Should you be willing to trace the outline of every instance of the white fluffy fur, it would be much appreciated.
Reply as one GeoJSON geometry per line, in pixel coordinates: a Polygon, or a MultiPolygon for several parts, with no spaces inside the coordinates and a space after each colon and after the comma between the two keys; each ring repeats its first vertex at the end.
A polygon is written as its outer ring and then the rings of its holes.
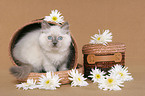
{"type": "Polygon", "coordinates": [[[15,46],[13,50],[13,55],[15,58],[16,59],[22,62],[27,64],[31,64],[33,66],[33,70],[31,71],[37,72],[41,71],[44,68],[45,71],[53,71],[53,72],[57,71],[57,67],[60,66],[58,71],[67,70],[67,64],[68,56],[70,52],[70,48],[69,47],[71,43],[71,38],[69,34],[66,34],[66,31],[69,31],[57,26],[51,26],[50,28],[43,30],[41,29],[30,32],[23,37],[15,46]],[[57,36],[55,37],[62,36],[63,38],[63,39],[59,41],[56,47],[53,46],[53,44],[51,40],[48,40],[48,36],[57,36]]]}

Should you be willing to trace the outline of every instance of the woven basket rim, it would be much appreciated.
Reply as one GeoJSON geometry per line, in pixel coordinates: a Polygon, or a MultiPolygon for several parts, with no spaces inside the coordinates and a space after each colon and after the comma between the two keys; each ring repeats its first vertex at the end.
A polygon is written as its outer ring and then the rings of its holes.
{"type": "MultiPolygon", "coordinates": [[[[62,78],[61,79],[60,83],[63,84],[67,84],[71,82],[68,78],[69,77],[68,73],[72,70],[68,70],[64,71],[58,71],[53,73],[56,74],[60,77],[58,78],[62,78]]],[[[36,80],[37,82],[38,80],[43,74],[45,77],[46,73],[35,73],[31,72],[28,77],[28,78],[23,80],[17,79],[19,82],[26,82],[27,79],[32,79],[32,78],[36,80]]],[[[84,66],[82,66],[76,69],[79,73],[84,73],[84,66]]]]}

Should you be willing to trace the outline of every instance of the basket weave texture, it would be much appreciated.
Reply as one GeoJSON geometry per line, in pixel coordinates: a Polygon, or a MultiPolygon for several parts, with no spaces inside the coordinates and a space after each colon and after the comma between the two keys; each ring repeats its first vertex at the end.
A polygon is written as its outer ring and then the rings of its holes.
{"type": "MultiPolygon", "coordinates": [[[[31,32],[29,31],[34,30],[38,28],[41,28],[41,22],[44,20],[40,19],[36,19],[38,20],[35,20],[31,22],[26,24],[14,32],[14,33],[11,38],[9,45],[9,56],[14,66],[18,66],[17,62],[13,56],[12,51],[15,45],[24,35],[25,34],[27,34],[27,32],[31,32]]],[[[73,49],[74,47],[74,51],[73,55],[72,60],[71,59],[69,66],[70,64],[70,69],[72,69],[73,67],[73,69],[77,68],[78,62],[77,64],[78,58],[78,51],[76,42],[73,36],[71,34],[73,49]]],[[[66,70],[68,71],[60,71],[54,72],[54,74],[58,74],[61,79],[60,83],[63,84],[71,83],[70,82],[68,78],[68,72],[71,70],[66,70]]],[[[19,80],[18,78],[18,81],[22,82],[27,80],[28,79],[33,79],[38,81],[39,77],[41,77],[41,75],[46,75],[46,73],[30,73],[27,79],[23,80],[19,80]]],[[[80,68],[76,69],[81,73],[83,73],[83,68],[82,67],[80,68]]],[[[48,22],[48,23],[53,25],[57,25],[61,26],[61,24],[57,24],[52,22],[48,22]]]]}
{"type": "Polygon", "coordinates": [[[104,54],[110,54],[118,52],[125,52],[126,46],[122,43],[109,43],[107,44],[109,45],[105,46],[101,44],[87,44],[83,46],[82,50],[83,54],[101,54],[99,55],[104,54]]]}

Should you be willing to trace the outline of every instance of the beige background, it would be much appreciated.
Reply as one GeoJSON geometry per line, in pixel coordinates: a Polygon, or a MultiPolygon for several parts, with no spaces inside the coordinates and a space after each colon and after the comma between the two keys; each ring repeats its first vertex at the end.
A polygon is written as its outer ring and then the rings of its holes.
{"type": "Polygon", "coordinates": [[[103,96],[107,95],[108,96],[144,96],[145,92],[145,55],[144,57],[145,51],[145,1],[143,0],[0,0],[0,62],[1,60],[0,67],[0,92],[1,96],[31,96],[29,95],[36,96],[69,96],[97,96],[95,95],[103,96]],[[103,91],[97,88],[97,85],[93,84],[92,82],[88,81],[90,85],[86,87],[75,87],[71,88],[70,85],[63,85],[55,91],[35,90],[31,90],[27,91],[19,90],[15,88],[16,82],[15,78],[9,74],[9,69],[12,65],[12,64],[9,58],[8,51],[8,46],[11,35],[19,28],[32,20],[43,17],[49,14],[52,9],[57,9],[63,13],[61,14],[65,17],[65,21],[68,21],[70,24],[70,29],[75,38],[77,42],[79,54],[79,63],[83,63],[82,58],[82,54],[81,50],[83,45],[88,43],[90,39],[90,36],[94,35],[98,29],[104,30],[102,29],[110,29],[113,34],[113,42],[120,42],[125,43],[127,47],[126,54],[126,64],[129,68],[129,72],[133,75],[134,79],[133,81],[124,83],[125,87],[120,91],[103,91]]]}

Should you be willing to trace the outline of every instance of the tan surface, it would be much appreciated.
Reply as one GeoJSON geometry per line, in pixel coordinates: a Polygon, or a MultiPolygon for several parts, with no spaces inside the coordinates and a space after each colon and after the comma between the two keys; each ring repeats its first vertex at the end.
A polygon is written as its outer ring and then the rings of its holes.
{"type": "Polygon", "coordinates": [[[145,60],[144,56],[145,52],[145,36],[144,38],[145,32],[145,0],[0,0],[0,58],[1,62],[0,69],[0,92],[1,96],[60,96],[89,96],[87,95],[94,96],[98,95],[100,96],[104,95],[111,96],[144,96],[145,92],[145,74],[144,76],[145,70],[145,60]],[[108,29],[108,28],[112,31],[113,35],[113,41],[125,43],[127,47],[126,56],[126,64],[129,68],[129,72],[131,72],[134,78],[134,81],[124,83],[125,87],[120,91],[103,91],[98,89],[97,86],[89,81],[90,86],[84,87],[75,87],[71,88],[70,85],[63,85],[58,89],[54,91],[36,90],[31,90],[27,91],[19,90],[15,88],[16,80],[13,76],[10,75],[8,70],[12,64],[10,61],[8,54],[8,46],[9,40],[14,31],[30,21],[34,19],[40,18],[44,16],[49,14],[51,9],[57,9],[61,11],[66,21],[69,21],[71,30],[76,40],[78,45],[79,57],[79,63],[82,63],[82,55],[81,50],[83,45],[89,42],[90,36],[95,34],[98,29],[108,29]]]}

